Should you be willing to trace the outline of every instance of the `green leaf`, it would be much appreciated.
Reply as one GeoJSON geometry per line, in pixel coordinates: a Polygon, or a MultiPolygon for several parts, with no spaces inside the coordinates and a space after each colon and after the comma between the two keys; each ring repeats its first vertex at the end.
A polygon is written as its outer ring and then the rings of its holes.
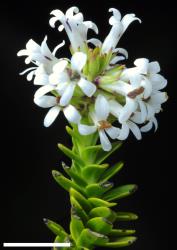
{"type": "Polygon", "coordinates": [[[101,217],[94,217],[96,218],[92,218],[87,222],[87,226],[92,230],[99,233],[107,235],[105,234],[108,234],[110,232],[113,226],[113,225],[110,221],[105,218],[101,217]]]}
{"type": "Polygon", "coordinates": [[[103,150],[101,145],[91,146],[85,148],[82,153],[82,156],[84,160],[85,161],[89,164],[100,164],[116,150],[123,144],[119,141],[117,142],[112,143],[112,149],[109,151],[108,152],[103,150]]]}
{"type": "Polygon", "coordinates": [[[56,235],[57,235],[62,239],[63,239],[67,236],[69,235],[65,232],[65,231],[63,227],[56,223],[51,220],[47,219],[43,219],[46,226],[56,235]]]}
{"type": "Polygon", "coordinates": [[[108,219],[109,221],[114,222],[116,218],[116,213],[109,208],[107,207],[98,207],[94,208],[90,211],[89,216],[89,217],[93,218],[94,217],[98,217],[100,216],[108,219]]]}
{"type": "Polygon", "coordinates": [[[52,174],[57,183],[67,191],[69,192],[70,188],[73,188],[82,193],[84,192],[79,186],[72,181],[65,177],[59,172],[55,170],[54,171],[53,169],[52,174]]]}
{"type": "Polygon", "coordinates": [[[64,170],[76,183],[76,184],[80,186],[85,187],[87,184],[83,178],[78,174],[74,171],[68,166],[63,162],[62,161],[62,166],[64,170]]]}
{"type": "Polygon", "coordinates": [[[82,157],[87,164],[96,164],[98,165],[96,160],[96,156],[99,151],[103,149],[102,148],[101,145],[97,145],[93,146],[89,146],[84,148],[82,152],[82,157]]]}
{"type": "Polygon", "coordinates": [[[102,163],[105,159],[106,159],[114,152],[122,146],[122,142],[118,141],[113,143],[112,144],[112,149],[109,151],[108,152],[101,150],[97,153],[96,162],[98,164],[102,163]]]}
{"type": "Polygon", "coordinates": [[[58,144],[59,149],[67,156],[72,160],[76,161],[78,164],[82,166],[85,165],[83,160],[71,150],[65,146],[61,144],[58,144]]]}
{"type": "Polygon", "coordinates": [[[70,229],[71,235],[75,242],[76,242],[80,235],[83,229],[84,229],[84,225],[82,221],[79,216],[75,215],[73,215],[71,216],[70,229]]]}
{"type": "Polygon", "coordinates": [[[113,229],[109,232],[109,236],[115,236],[113,237],[122,236],[127,236],[135,233],[137,231],[135,230],[120,229],[113,229]]]}
{"type": "Polygon", "coordinates": [[[123,162],[120,162],[116,164],[112,167],[111,167],[108,169],[101,175],[100,180],[102,181],[106,181],[108,180],[121,170],[124,164],[123,162]]]}
{"type": "Polygon", "coordinates": [[[101,207],[99,206],[108,207],[112,207],[118,204],[116,203],[111,203],[102,199],[96,198],[88,198],[88,201],[95,207],[101,207]]]}
{"type": "Polygon", "coordinates": [[[82,169],[82,175],[87,182],[88,183],[96,183],[99,179],[101,175],[109,165],[107,164],[98,165],[96,164],[91,164],[89,165],[88,165],[82,169]]]}
{"type": "Polygon", "coordinates": [[[82,194],[75,190],[76,189],[71,188],[70,191],[70,195],[75,198],[82,207],[86,212],[90,211],[91,207],[90,203],[88,201],[82,194]]]}
{"type": "Polygon", "coordinates": [[[87,185],[86,189],[85,190],[85,191],[89,198],[90,197],[100,197],[107,191],[113,187],[113,183],[107,182],[104,183],[92,184],[87,185]]]}
{"type": "Polygon", "coordinates": [[[138,219],[138,216],[136,214],[128,212],[117,212],[116,215],[116,217],[117,215],[116,220],[121,221],[129,221],[138,219]]]}
{"type": "Polygon", "coordinates": [[[68,126],[66,126],[66,130],[68,134],[72,137],[73,147],[73,152],[76,154],[80,153],[78,154],[80,154],[82,142],[82,138],[79,136],[80,135],[73,130],[75,129],[73,129],[68,126]]]}
{"type": "Polygon", "coordinates": [[[86,213],[83,208],[75,198],[74,198],[71,194],[70,199],[72,206],[72,211],[71,209],[72,214],[75,214],[81,218],[84,223],[85,223],[87,222],[89,218],[87,214],[86,213]]]}
{"type": "Polygon", "coordinates": [[[131,236],[129,237],[123,237],[119,238],[113,242],[109,242],[104,244],[105,245],[101,245],[104,247],[111,248],[115,248],[124,247],[128,246],[132,244],[136,241],[136,237],[131,236]]]}
{"type": "Polygon", "coordinates": [[[89,248],[87,249],[92,250],[94,245],[98,245],[97,246],[105,244],[107,241],[108,243],[108,237],[106,236],[93,231],[87,228],[85,229],[84,229],[80,235],[80,236],[77,241],[77,246],[85,248],[89,248]]]}
{"type": "Polygon", "coordinates": [[[115,188],[109,191],[105,194],[103,195],[103,199],[107,200],[108,201],[116,200],[122,198],[123,198],[132,194],[137,190],[137,185],[133,184],[128,184],[130,185],[126,185],[115,188]]]}

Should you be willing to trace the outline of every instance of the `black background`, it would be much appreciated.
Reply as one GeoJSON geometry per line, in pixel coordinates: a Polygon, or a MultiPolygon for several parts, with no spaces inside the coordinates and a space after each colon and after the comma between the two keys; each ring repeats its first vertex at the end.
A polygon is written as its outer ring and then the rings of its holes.
{"type": "MultiPolygon", "coordinates": [[[[138,242],[128,249],[137,250],[162,250],[168,249],[170,200],[169,174],[175,165],[170,164],[171,152],[170,145],[174,139],[174,132],[172,118],[176,116],[174,102],[176,69],[175,64],[176,47],[175,42],[175,9],[171,1],[140,1],[136,0],[88,1],[51,1],[14,1],[13,3],[6,1],[1,5],[1,61],[2,65],[1,70],[1,114],[2,136],[1,145],[4,150],[1,159],[1,182],[3,194],[1,200],[1,213],[4,223],[1,227],[3,234],[2,242],[52,242],[54,238],[52,233],[43,224],[42,218],[47,217],[59,222],[67,228],[69,221],[69,203],[68,194],[55,183],[51,176],[51,169],[61,169],[60,164],[61,160],[69,161],[56,149],[58,141],[70,146],[70,139],[64,130],[65,122],[62,116],[48,129],[43,127],[43,120],[46,110],[36,107],[32,102],[35,88],[32,84],[26,81],[25,77],[21,77],[17,74],[25,69],[24,60],[16,57],[17,51],[25,47],[26,42],[31,38],[40,44],[46,34],[48,35],[48,43],[51,49],[65,38],[65,34],[51,28],[48,24],[50,11],[57,8],[64,11],[71,6],[77,5],[84,14],[86,20],[91,20],[97,23],[102,41],[110,29],[108,22],[109,15],[107,11],[110,7],[118,8],[123,15],[127,13],[134,13],[143,20],[141,25],[135,22],[130,26],[119,43],[119,47],[127,48],[129,55],[128,65],[132,65],[135,58],[144,57],[160,62],[162,73],[169,81],[167,89],[170,99],[164,106],[164,112],[158,115],[159,129],[154,135],[153,131],[143,136],[143,140],[138,142],[131,135],[120,151],[115,154],[109,162],[124,160],[126,164],[120,175],[115,178],[116,184],[131,183],[138,183],[139,189],[135,195],[120,202],[120,209],[137,212],[140,218],[133,225],[137,230],[138,242]]],[[[69,56],[67,47],[60,52],[58,56],[69,56]]]]}

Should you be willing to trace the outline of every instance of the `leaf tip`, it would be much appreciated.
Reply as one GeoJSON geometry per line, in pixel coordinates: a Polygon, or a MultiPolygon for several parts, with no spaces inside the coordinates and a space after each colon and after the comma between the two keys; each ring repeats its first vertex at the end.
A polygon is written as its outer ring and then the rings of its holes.
{"type": "Polygon", "coordinates": [[[44,218],[43,217],[43,221],[47,226],[48,222],[48,219],[44,218]]]}
{"type": "Polygon", "coordinates": [[[133,186],[129,191],[130,195],[131,194],[137,191],[138,187],[135,183],[133,186]]]}
{"type": "Polygon", "coordinates": [[[59,172],[56,170],[52,170],[52,174],[54,178],[60,176],[61,175],[60,172],[59,172]]]}
{"type": "Polygon", "coordinates": [[[134,243],[137,239],[137,237],[132,237],[131,240],[128,241],[129,246],[130,245],[134,243]]]}

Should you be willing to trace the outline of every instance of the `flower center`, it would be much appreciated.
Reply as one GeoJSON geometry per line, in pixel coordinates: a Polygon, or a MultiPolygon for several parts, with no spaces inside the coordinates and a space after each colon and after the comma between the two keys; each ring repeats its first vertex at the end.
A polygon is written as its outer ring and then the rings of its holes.
{"type": "Polygon", "coordinates": [[[71,81],[76,81],[80,79],[80,74],[79,76],[78,72],[72,70],[68,68],[67,67],[67,72],[69,76],[71,81]]]}
{"type": "Polygon", "coordinates": [[[134,99],[139,95],[144,92],[144,86],[143,88],[142,86],[134,90],[129,92],[127,95],[129,97],[133,99],[134,99]]]}
{"type": "Polygon", "coordinates": [[[80,79],[80,75],[76,72],[72,71],[72,73],[70,77],[70,80],[73,81],[78,81],[80,79]]]}
{"type": "Polygon", "coordinates": [[[98,127],[99,130],[104,129],[106,129],[112,127],[112,126],[108,121],[102,120],[103,121],[99,121],[99,129],[98,127]]]}
{"type": "Polygon", "coordinates": [[[57,96],[56,99],[56,103],[59,104],[60,100],[60,96],[57,96]]]}

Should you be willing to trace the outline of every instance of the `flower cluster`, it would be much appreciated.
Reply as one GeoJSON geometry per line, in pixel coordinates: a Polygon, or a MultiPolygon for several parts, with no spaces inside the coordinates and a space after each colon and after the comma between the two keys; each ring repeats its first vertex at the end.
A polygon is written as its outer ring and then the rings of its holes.
{"type": "Polygon", "coordinates": [[[120,62],[128,58],[128,52],[122,48],[117,48],[117,44],[125,31],[132,22],[138,20],[141,24],[141,20],[133,14],[127,14],[122,19],[120,13],[115,7],[108,10],[113,13],[109,20],[111,26],[111,30],[103,42],[96,38],[87,39],[88,30],[92,29],[97,35],[98,31],[97,25],[90,21],[84,21],[83,15],[77,7],[70,7],[65,14],[59,10],[55,10],[51,12],[52,17],[49,22],[53,29],[58,21],[61,23],[58,28],[59,32],[65,29],[71,44],[70,49],[72,55],[71,59],[55,57],[57,50],[64,46],[65,42],[61,43],[51,52],[47,45],[47,37],[45,37],[41,45],[30,39],[26,45],[26,49],[18,51],[18,56],[26,56],[25,63],[27,64],[31,63],[35,65],[25,70],[21,74],[27,73],[27,81],[34,80],[34,84],[40,86],[34,96],[34,101],[39,107],[50,108],[44,120],[44,126],[48,127],[52,124],[60,112],[63,112],[67,120],[71,123],[77,124],[80,134],[87,135],[98,132],[102,146],[105,151],[109,151],[112,147],[109,138],[120,140],[125,140],[131,131],[139,141],[142,137],[141,133],[149,131],[154,125],[156,131],[158,124],[155,115],[161,111],[161,105],[167,101],[167,94],[161,91],[167,84],[167,80],[159,74],[160,70],[159,62],[149,62],[147,58],[142,58],[135,60],[134,67],[128,68],[120,62]]]}

